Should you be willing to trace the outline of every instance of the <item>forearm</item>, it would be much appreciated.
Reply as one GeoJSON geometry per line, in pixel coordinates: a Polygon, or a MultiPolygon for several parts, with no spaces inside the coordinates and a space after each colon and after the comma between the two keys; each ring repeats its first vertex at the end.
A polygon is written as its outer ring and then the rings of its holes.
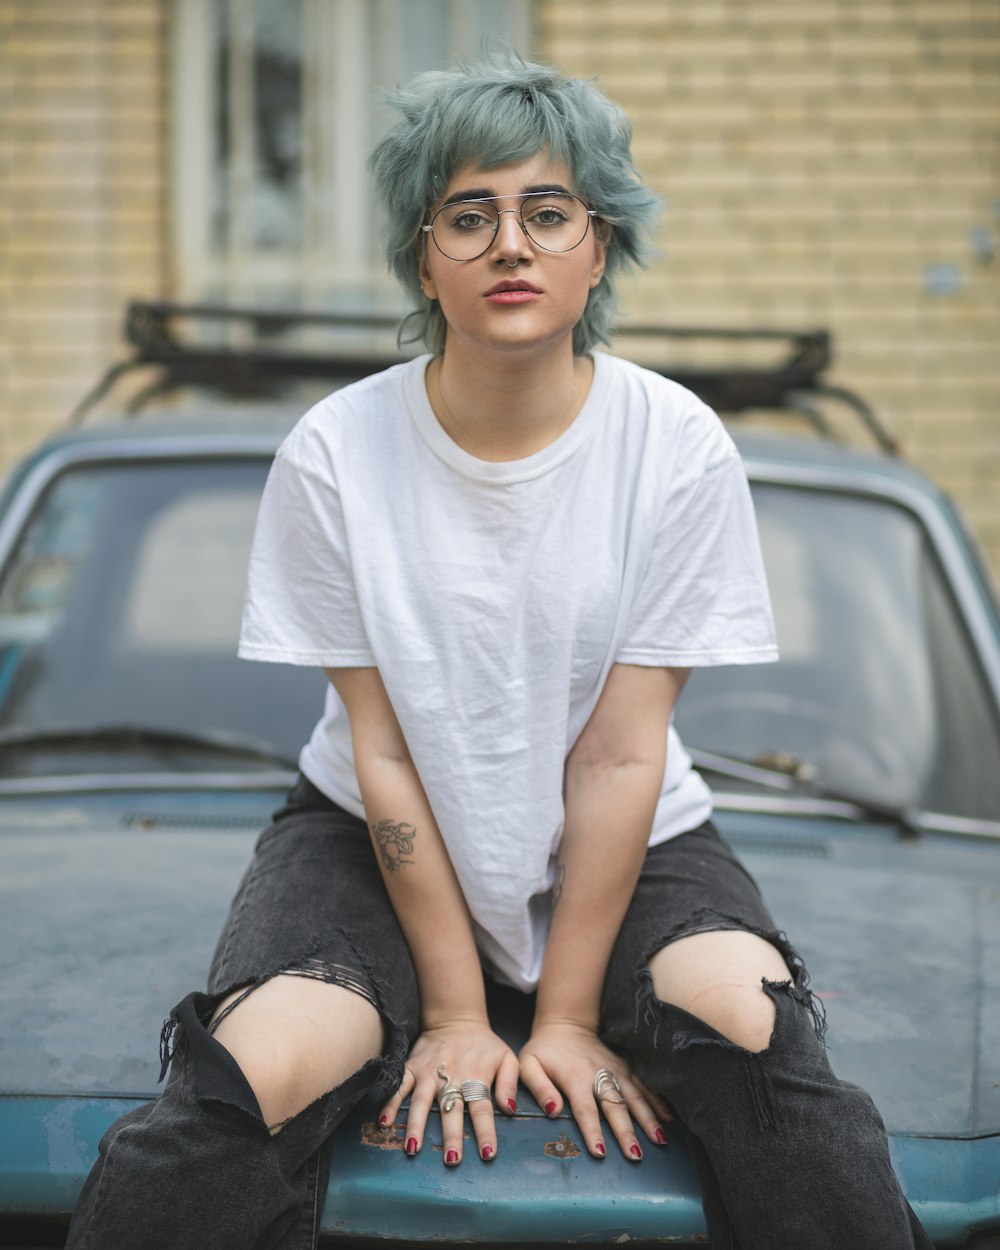
{"type": "Polygon", "coordinates": [[[536,1023],[559,1019],[596,1029],[602,985],[611,951],[641,870],[663,781],[670,715],[687,676],[687,670],[646,668],[617,664],[611,669],[594,712],[567,758],[565,788],[565,825],[559,853],[559,876],[536,1006],[536,1023]]]}
{"type": "Polygon", "coordinates": [[[584,769],[568,778],[566,801],[566,826],[560,849],[557,888],[555,892],[551,925],[538,991],[535,1024],[557,1021],[577,1023],[596,1030],[601,992],[608,960],[641,870],[663,775],[663,765],[652,762],[584,769]]]}
{"type": "Polygon", "coordinates": [[[329,675],[350,710],[355,764],[373,846],[391,902],[409,947],[419,983],[423,1028],[433,1028],[444,1020],[487,1020],[484,984],[469,911],[449,856],[418,775],[385,696],[376,670],[332,670],[329,675]]]}

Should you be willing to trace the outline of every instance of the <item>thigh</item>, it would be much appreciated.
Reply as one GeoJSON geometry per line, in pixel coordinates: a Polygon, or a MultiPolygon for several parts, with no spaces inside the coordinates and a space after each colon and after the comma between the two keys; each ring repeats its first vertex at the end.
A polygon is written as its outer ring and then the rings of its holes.
{"type": "MultiPolygon", "coordinates": [[[[418,1029],[419,1007],[415,975],[407,946],[381,878],[364,821],[338,807],[303,779],[291,792],[288,803],[261,836],[232,905],[212,963],[208,991],[233,1005],[233,991],[254,989],[281,975],[286,993],[296,998],[309,992],[301,983],[288,984],[292,977],[344,988],[368,1001],[396,1031],[411,1041],[418,1029]]],[[[330,1000],[330,996],[313,996],[318,1005],[330,1000]]]]}
{"type": "Polygon", "coordinates": [[[802,961],[769,913],[755,881],[710,822],[695,830],[650,848],[610,959],[602,1000],[602,1029],[608,1042],[617,1049],[630,1050],[640,1015],[655,1001],[671,1002],[697,1015],[706,1010],[723,1024],[722,1011],[738,1019],[737,999],[748,994],[759,1007],[758,1029],[773,1021],[773,1004],[761,992],[761,980],[792,980],[797,988],[804,988],[807,978],[802,961]]]}

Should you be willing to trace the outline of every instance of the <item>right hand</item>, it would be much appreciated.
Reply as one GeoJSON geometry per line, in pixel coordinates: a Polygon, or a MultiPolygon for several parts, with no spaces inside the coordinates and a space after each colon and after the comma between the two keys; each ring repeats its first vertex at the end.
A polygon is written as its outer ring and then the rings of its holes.
{"type": "MultiPolygon", "coordinates": [[[[438,1069],[447,1074],[451,1085],[459,1086],[465,1081],[480,1081],[493,1090],[494,1100],[486,1099],[471,1102],[468,1106],[479,1155],[486,1160],[496,1158],[497,1146],[493,1103],[510,1115],[515,1110],[519,1067],[514,1051],[490,1028],[488,1021],[459,1019],[438,1024],[420,1034],[410,1050],[399,1089],[381,1111],[379,1123],[384,1126],[393,1124],[403,1099],[410,1099],[405,1135],[405,1149],[408,1156],[416,1154],[424,1143],[428,1114],[439,1098],[443,1085],[438,1069]]],[[[441,1111],[443,1142],[443,1162],[452,1167],[462,1160],[465,1104],[459,1097],[449,1112],[441,1111]]]]}

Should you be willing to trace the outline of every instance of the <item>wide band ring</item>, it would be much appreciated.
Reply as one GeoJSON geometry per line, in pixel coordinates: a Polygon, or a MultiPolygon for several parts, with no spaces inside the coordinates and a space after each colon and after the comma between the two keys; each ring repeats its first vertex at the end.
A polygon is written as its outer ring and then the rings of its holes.
{"type": "Polygon", "coordinates": [[[484,1100],[491,1101],[491,1095],[489,1087],[483,1081],[472,1080],[461,1082],[460,1091],[462,1097],[467,1104],[475,1101],[484,1100]]]}
{"type": "Polygon", "coordinates": [[[593,1090],[595,1099],[598,1103],[605,1102],[613,1104],[624,1104],[625,1100],[622,1096],[621,1087],[613,1073],[609,1069],[601,1068],[595,1075],[593,1090]],[[612,1097],[612,1091],[618,1095],[618,1097],[612,1097]]]}
{"type": "Polygon", "coordinates": [[[443,1081],[443,1086],[439,1094],[438,1099],[440,1110],[444,1113],[451,1112],[457,1100],[464,1098],[461,1088],[451,1083],[451,1079],[446,1072],[442,1063],[437,1070],[437,1077],[443,1081]]]}

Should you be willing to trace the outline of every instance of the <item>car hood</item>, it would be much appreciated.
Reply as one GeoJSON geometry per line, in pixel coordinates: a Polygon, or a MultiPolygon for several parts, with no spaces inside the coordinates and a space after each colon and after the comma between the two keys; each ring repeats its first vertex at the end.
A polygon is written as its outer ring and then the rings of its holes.
{"type": "Polygon", "coordinates": [[[826,1007],[830,1060],[838,1075],[869,1090],[892,1134],[973,1137],[1000,1132],[1000,1055],[995,1044],[1000,1028],[1000,843],[934,835],[908,837],[888,825],[859,825],[801,817],[728,812],[717,815],[720,828],[756,877],[778,925],[788,933],[811,973],[811,986],[826,1007]]]}
{"type": "MultiPolygon", "coordinates": [[[[159,1074],[158,1039],[164,1015],[189,991],[202,986],[218,932],[253,845],[278,795],[248,795],[240,802],[167,795],[111,798],[97,810],[69,802],[0,805],[0,944],[16,956],[7,963],[0,1047],[0,1092],[18,1095],[143,1096],[155,1093],[159,1074]]],[[[1000,846],[931,836],[909,840],[882,826],[727,811],[718,814],[719,825],[758,879],[775,917],[803,956],[828,1014],[830,1058],[838,1074],[869,1089],[893,1134],[971,1137],[1000,1131],[1000,1077],[994,1040],[1000,1031],[1000,846]]]]}

